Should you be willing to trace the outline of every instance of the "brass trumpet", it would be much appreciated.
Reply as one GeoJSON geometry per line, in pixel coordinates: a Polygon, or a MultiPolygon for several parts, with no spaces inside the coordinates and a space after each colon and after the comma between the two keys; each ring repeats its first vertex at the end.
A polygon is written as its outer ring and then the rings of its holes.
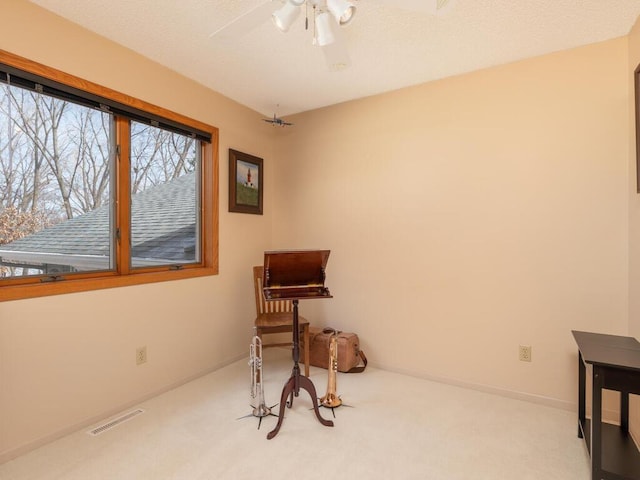
{"type": "Polygon", "coordinates": [[[327,393],[320,400],[321,405],[328,408],[335,408],[342,405],[342,401],[336,392],[336,384],[338,365],[338,352],[337,333],[335,330],[334,333],[331,337],[329,348],[329,359],[328,378],[327,393]]]}

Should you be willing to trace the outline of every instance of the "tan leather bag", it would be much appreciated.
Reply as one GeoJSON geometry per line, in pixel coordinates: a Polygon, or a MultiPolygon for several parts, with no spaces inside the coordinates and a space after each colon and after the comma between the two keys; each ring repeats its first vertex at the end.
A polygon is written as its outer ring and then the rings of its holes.
{"type": "MultiPolygon", "coordinates": [[[[362,372],[366,368],[367,362],[364,352],[359,349],[359,339],[357,334],[338,331],[338,371],[345,373],[357,373],[362,372]]],[[[310,365],[322,368],[328,368],[329,362],[329,346],[331,337],[334,333],[334,329],[329,328],[323,329],[313,327],[309,327],[309,339],[310,343],[309,354],[309,359],[310,365]]]]}

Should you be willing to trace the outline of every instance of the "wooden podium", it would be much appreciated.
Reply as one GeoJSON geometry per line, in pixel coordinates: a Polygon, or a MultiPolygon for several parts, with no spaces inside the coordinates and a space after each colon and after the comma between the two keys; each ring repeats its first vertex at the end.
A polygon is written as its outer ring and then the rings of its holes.
{"type": "Polygon", "coordinates": [[[318,399],[314,385],[309,378],[300,374],[299,361],[300,350],[299,343],[299,330],[298,303],[299,299],[332,298],[329,290],[324,286],[325,278],[325,270],[330,250],[302,250],[298,251],[284,251],[264,252],[263,293],[266,301],[291,300],[293,305],[293,360],[294,364],[291,378],[285,383],[281,396],[277,426],[266,436],[270,440],[277,435],[284,419],[284,411],[285,405],[291,409],[293,402],[293,398],[299,396],[300,387],[305,389],[311,397],[314,411],[318,420],[325,426],[333,426],[333,422],[321,417],[318,406],[318,399]]]}

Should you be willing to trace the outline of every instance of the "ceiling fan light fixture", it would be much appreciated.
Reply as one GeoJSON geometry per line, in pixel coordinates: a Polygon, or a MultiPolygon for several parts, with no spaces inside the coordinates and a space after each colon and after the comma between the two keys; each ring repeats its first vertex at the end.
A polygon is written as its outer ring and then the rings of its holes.
{"type": "Polygon", "coordinates": [[[300,5],[305,2],[297,3],[293,0],[288,0],[283,6],[272,14],[272,20],[278,29],[283,32],[287,32],[300,13],[300,5]]]}
{"type": "Polygon", "coordinates": [[[327,0],[326,2],[328,10],[329,10],[339,24],[342,26],[349,24],[353,18],[355,14],[356,8],[354,4],[348,1],[344,0],[327,0]]]}
{"type": "Polygon", "coordinates": [[[316,29],[316,44],[320,46],[324,46],[329,45],[335,42],[335,37],[332,29],[331,18],[328,12],[321,12],[316,15],[315,21],[316,29]]]}

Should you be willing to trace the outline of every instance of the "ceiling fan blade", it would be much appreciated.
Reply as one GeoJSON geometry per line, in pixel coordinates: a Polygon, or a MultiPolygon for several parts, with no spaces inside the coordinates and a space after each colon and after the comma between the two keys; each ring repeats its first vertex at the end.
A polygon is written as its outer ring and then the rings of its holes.
{"type": "Polygon", "coordinates": [[[349,67],[351,64],[350,58],[347,50],[343,43],[337,42],[332,43],[332,44],[322,47],[323,52],[327,66],[329,70],[335,72],[343,70],[349,67]]]}
{"type": "Polygon", "coordinates": [[[243,14],[214,32],[209,37],[220,41],[228,41],[236,39],[261,25],[269,19],[271,15],[282,3],[278,0],[268,0],[261,4],[251,10],[243,14]]]}
{"type": "Polygon", "coordinates": [[[334,37],[334,42],[321,47],[323,52],[328,69],[333,72],[341,71],[347,68],[351,65],[351,62],[344,38],[343,33],[341,28],[335,25],[331,25],[331,29],[334,37]]]}
{"type": "Polygon", "coordinates": [[[370,0],[376,3],[383,4],[388,6],[402,9],[410,11],[418,12],[441,16],[450,12],[457,0],[370,0]]]}

